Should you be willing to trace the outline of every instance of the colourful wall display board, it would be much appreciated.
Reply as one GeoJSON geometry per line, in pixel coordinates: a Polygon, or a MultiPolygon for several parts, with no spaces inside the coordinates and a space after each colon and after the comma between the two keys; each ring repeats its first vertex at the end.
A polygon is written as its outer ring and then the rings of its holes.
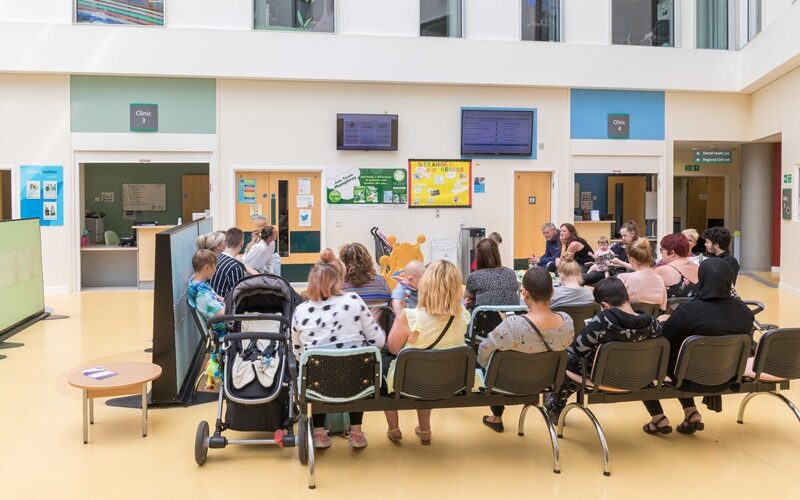
{"type": "Polygon", "coordinates": [[[335,205],[406,204],[408,191],[407,182],[407,174],[405,169],[352,169],[335,173],[329,177],[326,182],[328,204],[335,205]]]}
{"type": "Polygon", "coordinates": [[[160,0],[76,0],[76,22],[81,23],[147,25],[164,26],[164,3],[160,0]]]}
{"type": "Polygon", "coordinates": [[[419,160],[411,159],[408,166],[409,187],[410,191],[408,205],[412,208],[422,208],[471,207],[472,197],[472,160],[419,160]]]}
{"type": "Polygon", "coordinates": [[[22,165],[20,169],[20,218],[39,218],[41,226],[63,226],[63,201],[64,197],[63,188],[63,166],[36,166],[22,165]]]}

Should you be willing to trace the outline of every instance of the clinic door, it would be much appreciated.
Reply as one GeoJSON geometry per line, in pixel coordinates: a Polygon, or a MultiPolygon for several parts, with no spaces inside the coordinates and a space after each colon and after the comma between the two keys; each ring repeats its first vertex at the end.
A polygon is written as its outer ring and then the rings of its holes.
{"type": "Polygon", "coordinates": [[[514,269],[528,269],[527,259],[533,254],[542,255],[545,250],[545,242],[541,232],[541,225],[551,221],[552,174],[548,172],[515,172],[514,194],[515,198],[513,219],[514,223],[514,269]]]}
{"type": "Polygon", "coordinates": [[[201,174],[184,174],[182,177],[182,219],[184,222],[192,220],[192,214],[197,213],[203,213],[210,208],[209,179],[209,175],[201,174]]]}
{"type": "Polygon", "coordinates": [[[236,172],[237,193],[236,206],[236,226],[248,233],[253,229],[253,218],[259,215],[266,217],[268,224],[274,227],[278,234],[276,242],[276,251],[281,257],[281,275],[293,282],[305,282],[311,267],[318,259],[321,248],[321,219],[320,172],[248,172],[236,172]]]}
{"type": "Polygon", "coordinates": [[[725,222],[725,177],[690,177],[687,179],[686,200],[687,228],[694,228],[701,233],[709,227],[724,226],[725,222]]]}

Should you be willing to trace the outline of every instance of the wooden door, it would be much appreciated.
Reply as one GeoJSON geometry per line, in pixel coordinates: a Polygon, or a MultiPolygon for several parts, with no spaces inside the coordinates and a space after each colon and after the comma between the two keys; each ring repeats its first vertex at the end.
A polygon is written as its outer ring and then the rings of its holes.
{"type": "Polygon", "coordinates": [[[551,207],[552,185],[551,172],[516,172],[515,176],[514,191],[514,269],[527,269],[527,259],[531,254],[542,255],[545,250],[545,242],[540,229],[543,224],[551,221],[551,207]]]}
{"type": "Polygon", "coordinates": [[[12,219],[11,206],[11,172],[8,170],[0,170],[0,220],[12,219]]]}
{"type": "Polygon", "coordinates": [[[708,190],[708,178],[704,177],[689,177],[687,183],[687,227],[696,229],[701,234],[707,227],[707,212],[708,190]]]}
{"type": "Polygon", "coordinates": [[[210,208],[209,181],[209,175],[203,174],[184,174],[182,177],[182,218],[183,222],[192,221],[192,213],[200,213],[210,208]]]}
{"type": "Polygon", "coordinates": [[[608,207],[609,213],[616,213],[616,185],[623,184],[623,212],[622,223],[633,220],[644,234],[645,226],[645,206],[646,176],[609,176],[608,181],[608,207]]]}
{"type": "Polygon", "coordinates": [[[707,219],[713,219],[722,220],[724,225],[725,211],[725,177],[707,177],[707,202],[706,206],[707,212],[707,219]]]}

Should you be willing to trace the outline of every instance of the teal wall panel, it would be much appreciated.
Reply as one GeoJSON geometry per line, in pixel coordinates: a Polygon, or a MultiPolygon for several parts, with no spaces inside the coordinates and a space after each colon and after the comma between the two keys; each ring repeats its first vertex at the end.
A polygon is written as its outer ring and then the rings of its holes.
{"type": "Polygon", "coordinates": [[[106,230],[114,230],[119,236],[132,236],[131,226],[138,221],[157,221],[161,224],[176,224],[182,212],[182,174],[208,174],[208,164],[86,164],[84,168],[85,208],[89,211],[106,213],[105,222],[106,230]],[[123,216],[121,187],[123,183],[167,183],[167,210],[158,212],[135,212],[135,220],[125,220],[123,216]],[[95,198],[102,200],[101,192],[114,192],[114,202],[94,202],[95,198]]]}
{"type": "Polygon", "coordinates": [[[158,133],[216,134],[216,82],[212,79],[85,76],[73,75],[70,80],[71,108],[71,132],[111,133],[130,133],[130,103],[150,103],[158,105],[159,121],[158,133]]]}

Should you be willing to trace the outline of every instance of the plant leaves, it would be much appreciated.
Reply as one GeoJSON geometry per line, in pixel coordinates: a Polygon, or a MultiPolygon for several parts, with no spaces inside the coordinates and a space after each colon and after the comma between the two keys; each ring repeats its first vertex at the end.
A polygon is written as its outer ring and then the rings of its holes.
{"type": "Polygon", "coordinates": [[[308,17],[305,22],[304,27],[308,27],[310,24],[313,18],[312,17],[308,17]]]}
{"type": "Polygon", "coordinates": [[[301,27],[305,25],[304,23],[305,23],[304,19],[299,9],[296,12],[296,16],[299,24],[301,27]]]}

